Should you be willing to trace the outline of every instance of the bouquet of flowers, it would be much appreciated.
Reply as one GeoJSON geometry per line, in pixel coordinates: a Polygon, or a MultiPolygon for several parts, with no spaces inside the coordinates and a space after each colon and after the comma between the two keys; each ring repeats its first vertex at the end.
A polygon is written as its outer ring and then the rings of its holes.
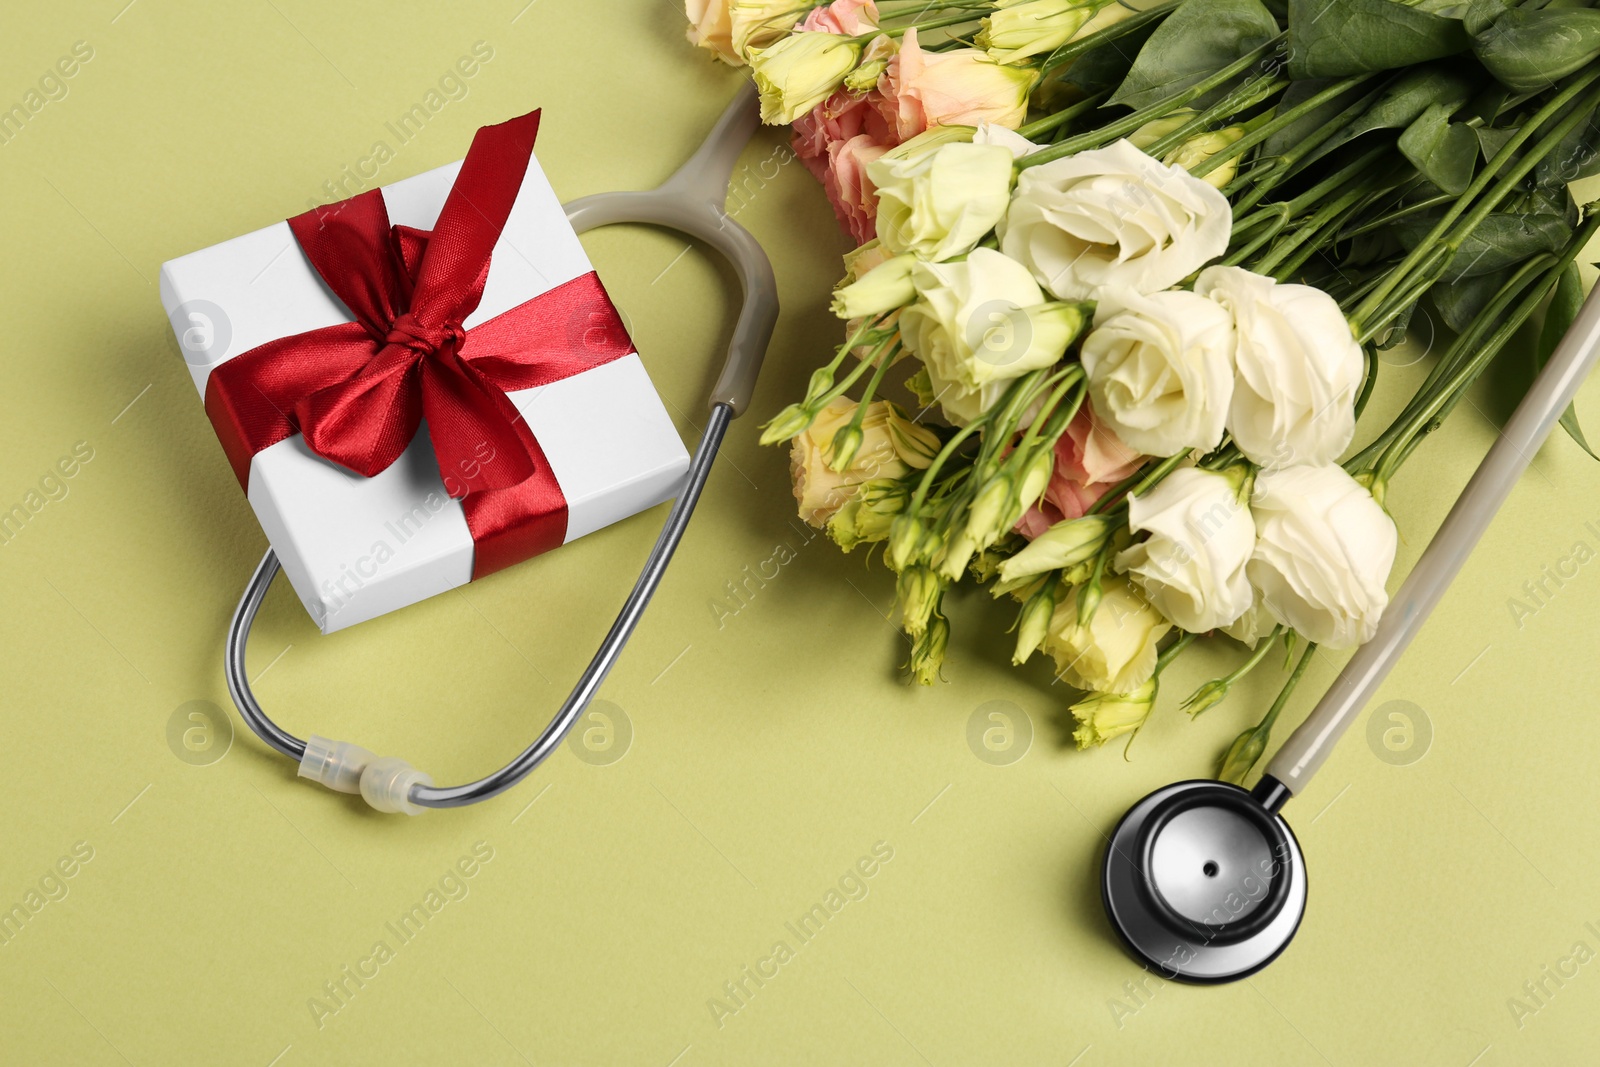
{"type": "MultiPolygon", "coordinates": [[[[753,73],[767,123],[792,123],[796,152],[823,184],[843,229],[859,243],[832,298],[846,338],[798,400],[765,425],[764,443],[789,442],[799,513],[844,548],[882,545],[918,683],[936,680],[950,635],[942,601],[952,584],[972,580],[1017,603],[1015,664],[1043,651],[1082,697],[1071,707],[1080,748],[1135,734],[1152,711],[1163,670],[1199,636],[1222,632],[1252,649],[1242,665],[1182,701],[1192,715],[1215,705],[1280,643],[1295,666],[1272,708],[1221,757],[1220,776],[1238,782],[1249,772],[1316,645],[1345,649],[1369,640],[1385,607],[1398,532],[1383,503],[1392,475],[1529,318],[1543,312],[1539,358],[1551,351],[1582,300],[1576,258],[1600,224],[1600,212],[1575,202],[1568,185],[1600,169],[1600,11],[1569,0],[1167,0],[1140,9],[1120,0],[833,0],[687,0],[690,41],[753,73]],[[1377,350],[1399,343],[1423,299],[1456,334],[1394,421],[1346,457],[1378,377],[1377,350]],[[915,411],[879,397],[893,373],[915,400],[915,411]]],[[[1587,450],[1574,413],[1562,425],[1587,450]]]]}

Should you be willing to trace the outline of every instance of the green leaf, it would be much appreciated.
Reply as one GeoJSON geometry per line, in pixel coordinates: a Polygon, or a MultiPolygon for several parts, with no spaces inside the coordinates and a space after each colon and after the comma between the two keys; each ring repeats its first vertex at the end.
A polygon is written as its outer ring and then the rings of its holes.
{"type": "Polygon", "coordinates": [[[1089,94],[1110,90],[1123,82],[1143,46],[1158,27],[1159,23],[1152,23],[1134,32],[1105,42],[1073,59],[1062,78],[1064,82],[1077,86],[1089,94]]]}
{"type": "MultiPolygon", "coordinates": [[[[1535,371],[1542,369],[1576,318],[1584,299],[1578,264],[1574,261],[1564,270],[1548,305],[1539,339],[1534,352],[1535,371]]],[[[1561,425],[1577,444],[1592,457],[1600,459],[1587,442],[1578,421],[1575,405],[1569,405],[1559,420],[1561,425]]]]}
{"type": "Polygon", "coordinates": [[[1467,51],[1472,42],[1458,19],[1442,16],[1392,0],[1289,0],[1288,28],[1290,45],[1288,70],[1291,78],[1334,77],[1403,67],[1467,51]]]}
{"type": "Polygon", "coordinates": [[[1279,35],[1277,20],[1259,0],[1188,0],[1165,19],[1140,51],[1127,76],[1109,103],[1139,108],[1191,86],[1279,35]]]}
{"type": "Polygon", "coordinates": [[[1380,92],[1369,106],[1304,161],[1308,163],[1324,156],[1359,136],[1380,129],[1398,129],[1407,127],[1432,106],[1443,105],[1452,113],[1473,96],[1477,79],[1467,65],[1452,61],[1441,61],[1421,65],[1395,78],[1380,92]]]}
{"type": "Polygon", "coordinates": [[[1480,127],[1475,130],[1483,160],[1487,162],[1497,155],[1506,142],[1519,132],[1520,127],[1507,127],[1503,128],[1487,127],[1480,127]]]}
{"type": "Polygon", "coordinates": [[[1540,253],[1559,251],[1572,236],[1572,228],[1561,215],[1497,213],[1489,215],[1463,240],[1444,277],[1454,279],[1492,272],[1511,266],[1540,253]]]}
{"type": "Polygon", "coordinates": [[[1539,9],[1518,8],[1504,13],[1483,31],[1473,36],[1472,48],[1479,60],[1499,82],[1517,91],[1536,91],[1551,87],[1561,78],[1579,69],[1600,56],[1600,9],[1539,9]]]}
{"type": "Polygon", "coordinates": [[[1534,175],[1536,184],[1541,187],[1556,187],[1563,186],[1600,172],[1600,109],[1596,109],[1586,122],[1570,132],[1535,167],[1534,175]]]}
{"type": "Polygon", "coordinates": [[[1508,269],[1447,282],[1436,283],[1429,291],[1429,295],[1445,324],[1457,334],[1465,331],[1510,278],[1508,269]]]}
{"type": "Polygon", "coordinates": [[[1445,104],[1433,104],[1401,134],[1398,144],[1401,151],[1417,168],[1419,172],[1442,191],[1457,195],[1463,193],[1471,182],[1478,156],[1478,139],[1472,128],[1464,124],[1449,122],[1451,109],[1445,104]]]}

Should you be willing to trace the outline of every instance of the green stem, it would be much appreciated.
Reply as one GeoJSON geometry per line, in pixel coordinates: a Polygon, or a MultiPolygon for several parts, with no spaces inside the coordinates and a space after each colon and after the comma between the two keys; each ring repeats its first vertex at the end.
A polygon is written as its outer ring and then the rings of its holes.
{"type": "Polygon", "coordinates": [[[1282,43],[1287,35],[1281,34],[1254,49],[1239,59],[1192,86],[1174,93],[1105,126],[1059,142],[1020,160],[1017,165],[1018,169],[1024,169],[1113,142],[1136,130],[1152,119],[1161,117],[1219,87],[1250,68],[1262,57],[1282,43]]]}
{"type": "MultiPolygon", "coordinates": [[[[1257,104],[1288,85],[1288,80],[1267,74],[1248,80],[1213,106],[1198,114],[1180,127],[1143,149],[1146,154],[1159,159],[1194,135],[1257,104]]],[[[1209,162],[1209,158],[1189,171],[1193,175],[1209,162]]]]}
{"type": "Polygon", "coordinates": [[[1264,739],[1269,736],[1272,728],[1309,664],[1317,648],[1316,643],[1309,643],[1293,671],[1269,710],[1258,725],[1257,730],[1264,739]]]}
{"type": "Polygon", "coordinates": [[[1159,654],[1154,670],[1153,676],[1159,676],[1174,659],[1193,642],[1198,635],[1185,631],[1180,637],[1159,654]]]}
{"type": "Polygon", "coordinates": [[[1374,470],[1374,482],[1385,485],[1413,449],[1416,441],[1446,416],[1476,379],[1554,287],[1561,274],[1600,228],[1600,212],[1593,212],[1586,217],[1559,259],[1548,267],[1544,276],[1525,292],[1512,312],[1502,318],[1492,318],[1487,314],[1480,316],[1480,321],[1492,321],[1496,328],[1473,355],[1451,377],[1447,385],[1411,416],[1405,427],[1379,458],[1374,470]]]}
{"type": "Polygon", "coordinates": [[[1230,159],[1241,155],[1291,124],[1299,118],[1365,81],[1371,76],[1364,74],[1344,79],[1303,101],[1248,133],[1241,139],[1191,169],[1191,174],[1196,177],[1203,177],[1230,159]]]}
{"type": "Polygon", "coordinates": [[[1030,140],[1035,140],[1041,135],[1068,123],[1084,114],[1097,109],[1111,94],[1112,90],[1108,89],[1094,94],[1055,113],[1020,127],[1017,131],[1020,135],[1030,140]]]}
{"type": "Polygon", "coordinates": [[[1145,473],[1143,478],[1128,492],[1129,496],[1136,497],[1141,495],[1182,463],[1191,454],[1192,450],[1187,448],[1177,454],[1164,460],[1145,473]]]}

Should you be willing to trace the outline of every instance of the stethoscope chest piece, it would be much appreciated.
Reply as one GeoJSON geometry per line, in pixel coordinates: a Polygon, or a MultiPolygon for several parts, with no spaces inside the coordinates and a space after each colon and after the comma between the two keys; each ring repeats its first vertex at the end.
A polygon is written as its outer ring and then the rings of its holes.
{"type": "Polygon", "coordinates": [[[1113,831],[1103,862],[1101,885],[1104,905],[1111,924],[1132,954],[1162,977],[1200,983],[1229,981],[1251,974],[1273,960],[1293,938],[1304,911],[1307,892],[1303,856],[1286,822],[1244,789],[1217,781],[1187,781],[1159,789],[1135,805],[1113,831]]]}

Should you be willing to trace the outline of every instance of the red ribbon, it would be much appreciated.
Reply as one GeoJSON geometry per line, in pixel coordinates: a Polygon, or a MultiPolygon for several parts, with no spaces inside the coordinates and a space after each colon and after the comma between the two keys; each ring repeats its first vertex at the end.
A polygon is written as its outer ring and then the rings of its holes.
{"type": "Polygon", "coordinates": [[[222,363],[209,375],[204,406],[241,484],[247,488],[252,456],[299,431],[317,455],[368,478],[384,470],[406,450],[424,419],[446,490],[462,504],[475,545],[474,580],[559,545],[566,539],[567,503],[542,450],[506,393],[548,384],[619,358],[634,350],[615,308],[592,271],[466,331],[462,323],[479,305],[491,255],[521,187],[537,135],[539,111],[478,131],[432,232],[390,224],[380,189],[287,220],[310,264],[355,320],[274,340],[222,363]]]}

